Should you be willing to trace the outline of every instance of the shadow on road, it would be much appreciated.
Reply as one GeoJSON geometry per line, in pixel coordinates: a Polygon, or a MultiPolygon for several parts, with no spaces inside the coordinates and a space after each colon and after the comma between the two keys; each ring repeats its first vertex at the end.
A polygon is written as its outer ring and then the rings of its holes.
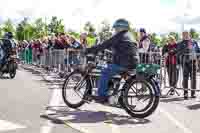
{"type": "Polygon", "coordinates": [[[186,107],[191,110],[195,110],[200,109],[200,104],[193,104],[195,105],[190,105],[186,107]]]}
{"type": "Polygon", "coordinates": [[[0,77],[0,79],[5,79],[3,80],[7,79],[11,79],[7,76],[4,76],[0,77]]]}
{"type": "Polygon", "coordinates": [[[151,122],[150,120],[146,119],[139,119],[133,118],[129,116],[122,115],[116,114],[110,113],[112,112],[100,111],[95,111],[83,110],[81,111],[66,111],[68,112],[60,111],[56,111],[56,113],[46,115],[42,115],[39,117],[49,120],[54,123],[57,124],[63,124],[67,122],[72,123],[97,123],[102,122],[106,123],[110,120],[112,124],[120,125],[131,124],[137,125],[135,124],[146,124],[151,122]]]}
{"type": "Polygon", "coordinates": [[[38,71],[33,69],[25,68],[24,69],[25,71],[30,72],[35,75],[37,76],[41,76],[41,73],[38,71]]]}
{"type": "Polygon", "coordinates": [[[176,97],[172,98],[162,99],[159,101],[167,103],[171,102],[184,101],[184,98],[182,97],[176,97]]]}

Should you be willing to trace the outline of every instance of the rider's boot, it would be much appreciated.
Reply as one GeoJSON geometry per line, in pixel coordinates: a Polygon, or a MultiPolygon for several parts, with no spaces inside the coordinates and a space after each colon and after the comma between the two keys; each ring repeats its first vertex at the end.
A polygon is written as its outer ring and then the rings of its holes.
{"type": "Polygon", "coordinates": [[[191,98],[196,98],[195,91],[191,91],[191,98]]]}
{"type": "Polygon", "coordinates": [[[109,99],[108,98],[110,97],[106,96],[95,96],[92,98],[96,101],[95,102],[99,103],[104,104],[109,102],[109,99]]]}
{"type": "Polygon", "coordinates": [[[184,91],[184,99],[187,100],[188,98],[188,91],[184,91]]]}

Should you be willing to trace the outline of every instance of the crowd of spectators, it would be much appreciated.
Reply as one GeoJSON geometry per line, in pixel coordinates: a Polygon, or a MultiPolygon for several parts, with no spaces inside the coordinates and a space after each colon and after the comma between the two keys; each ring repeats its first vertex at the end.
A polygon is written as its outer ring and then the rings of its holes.
{"type": "Polygon", "coordinates": [[[79,62],[78,58],[76,54],[73,53],[77,50],[79,50],[84,49],[88,47],[86,34],[81,34],[80,39],[78,40],[73,36],[72,35],[68,35],[64,33],[59,33],[61,34],[54,35],[50,37],[45,37],[41,39],[32,40],[26,41],[28,40],[21,41],[17,44],[18,52],[21,59],[25,61],[29,64],[34,64],[48,66],[50,63],[52,67],[57,67],[58,63],[62,68],[67,62],[70,64],[78,64],[79,62]],[[68,58],[66,53],[69,48],[72,52],[68,54],[68,58]]]}
{"type": "MultiPolygon", "coordinates": [[[[151,39],[148,35],[145,29],[140,29],[138,43],[137,43],[140,54],[140,63],[154,63],[159,64],[163,56],[165,57],[165,62],[168,75],[169,79],[169,85],[173,88],[177,88],[177,83],[179,76],[179,71],[182,66],[184,76],[183,83],[183,87],[186,88],[188,87],[188,82],[189,75],[192,79],[192,84],[191,88],[196,89],[196,72],[198,69],[196,64],[200,63],[197,59],[193,59],[187,56],[183,58],[187,60],[187,62],[182,60],[184,55],[193,52],[200,53],[200,49],[196,41],[191,38],[189,32],[183,32],[182,39],[179,43],[173,36],[169,36],[167,42],[164,47],[160,47],[152,43],[151,39]]],[[[73,36],[63,33],[59,33],[61,34],[54,35],[50,37],[45,37],[41,39],[33,40],[26,41],[26,40],[22,41],[17,44],[18,52],[21,58],[27,62],[25,63],[31,64],[35,64],[45,66],[52,68],[58,68],[64,70],[71,68],[65,65],[71,66],[76,65],[80,63],[80,55],[77,54],[76,51],[79,51],[88,47],[87,38],[87,34],[81,34],[79,39],[77,39],[73,36]]],[[[187,98],[188,92],[184,91],[185,98],[187,98]]],[[[195,98],[195,93],[193,90],[191,96],[195,98]]],[[[174,91],[171,92],[174,93],[174,91]]]]}

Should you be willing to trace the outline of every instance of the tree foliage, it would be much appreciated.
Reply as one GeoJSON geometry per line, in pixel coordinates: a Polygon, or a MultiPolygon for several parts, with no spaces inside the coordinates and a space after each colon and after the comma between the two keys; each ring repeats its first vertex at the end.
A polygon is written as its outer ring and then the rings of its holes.
{"type": "Polygon", "coordinates": [[[36,19],[34,23],[34,28],[33,26],[34,30],[33,28],[34,32],[34,37],[36,38],[40,38],[45,36],[46,35],[47,35],[46,27],[47,25],[46,26],[45,21],[44,23],[42,18],[37,18],[39,19],[36,19]]]}
{"type": "Polygon", "coordinates": [[[35,35],[36,31],[35,27],[33,26],[34,25],[29,23],[27,18],[25,18],[17,25],[16,32],[16,38],[19,40],[26,40],[33,39],[35,35]]]}
{"type": "MultiPolygon", "coordinates": [[[[56,33],[65,32],[65,28],[63,22],[63,20],[58,18],[55,16],[53,16],[48,24],[41,18],[39,18],[32,22],[28,18],[24,18],[22,21],[15,25],[11,20],[12,19],[8,19],[0,25],[0,38],[6,32],[13,32],[17,40],[26,40],[42,38],[43,37],[49,35],[53,33],[56,34],[56,33]]],[[[101,28],[99,32],[97,34],[100,39],[100,41],[104,41],[108,39],[112,36],[111,27],[108,21],[104,20],[101,24],[101,28]]],[[[86,33],[87,31],[88,37],[88,41],[91,45],[95,42],[96,38],[96,30],[92,22],[89,21],[85,24],[84,29],[86,33]]],[[[151,42],[159,46],[161,46],[167,43],[167,36],[159,36],[155,33],[151,33],[150,36],[151,42]]],[[[136,41],[139,41],[139,35],[135,28],[130,24],[130,31],[133,35],[134,39],[136,39],[136,41]]],[[[195,39],[199,39],[199,33],[194,29],[190,29],[190,33],[192,38],[195,39]]],[[[67,33],[74,36],[78,39],[79,39],[80,35],[80,33],[69,29],[67,33]]],[[[177,41],[180,40],[180,35],[176,32],[170,32],[169,35],[171,35],[175,37],[177,41]]]]}
{"type": "Polygon", "coordinates": [[[14,26],[11,20],[9,19],[7,20],[3,23],[2,30],[4,32],[13,32],[14,34],[15,30],[14,26]]]}
{"type": "Polygon", "coordinates": [[[164,35],[161,39],[161,45],[159,46],[163,46],[167,44],[167,42],[168,38],[165,36],[164,35]]]}
{"type": "Polygon", "coordinates": [[[3,30],[0,26],[0,38],[2,38],[3,34],[3,30]]]}
{"type": "Polygon", "coordinates": [[[193,29],[190,29],[190,33],[192,38],[194,39],[198,39],[199,37],[199,33],[197,33],[195,29],[191,28],[193,29]]]}
{"type": "Polygon", "coordinates": [[[168,34],[174,37],[175,37],[175,38],[177,42],[180,38],[178,33],[176,32],[171,32],[168,34]]]}
{"type": "Polygon", "coordinates": [[[105,20],[101,23],[102,26],[100,32],[98,33],[98,37],[99,36],[101,41],[104,41],[110,38],[112,35],[110,24],[105,20]]]}
{"type": "Polygon", "coordinates": [[[135,28],[130,28],[130,32],[132,33],[135,40],[135,41],[139,42],[139,35],[135,28]]]}
{"type": "Polygon", "coordinates": [[[84,27],[84,31],[87,32],[88,36],[93,37],[95,36],[95,32],[96,30],[94,26],[91,22],[88,21],[88,23],[87,21],[84,27]]]}
{"type": "Polygon", "coordinates": [[[62,33],[60,32],[64,33],[65,29],[64,27],[63,20],[61,19],[59,19],[55,16],[53,16],[49,25],[48,26],[48,32],[51,33],[56,33],[54,34],[58,33],[62,33]]]}
{"type": "Polygon", "coordinates": [[[156,33],[152,33],[151,35],[150,33],[150,39],[153,44],[160,46],[162,41],[157,35],[156,33]]]}

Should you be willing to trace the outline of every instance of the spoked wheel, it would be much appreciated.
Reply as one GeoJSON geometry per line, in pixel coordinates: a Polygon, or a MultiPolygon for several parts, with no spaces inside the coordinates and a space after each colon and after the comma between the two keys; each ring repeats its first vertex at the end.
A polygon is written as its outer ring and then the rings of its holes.
{"type": "Polygon", "coordinates": [[[64,101],[66,105],[72,108],[77,108],[83,105],[86,102],[83,99],[85,95],[86,91],[86,78],[83,77],[83,73],[82,73],[78,71],[75,71],[73,72],[67,76],[64,82],[62,89],[62,96],[64,101]]]}
{"type": "Polygon", "coordinates": [[[123,94],[123,101],[124,107],[127,113],[133,117],[138,118],[143,118],[147,117],[153,113],[157,107],[159,102],[159,96],[156,96],[156,92],[154,87],[146,81],[144,80],[135,80],[129,84],[125,89],[124,93],[123,94]]]}
{"type": "Polygon", "coordinates": [[[9,74],[11,79],[13,79],[16,75],[17,64],[15,63],[9,63],[9,74]]]}

